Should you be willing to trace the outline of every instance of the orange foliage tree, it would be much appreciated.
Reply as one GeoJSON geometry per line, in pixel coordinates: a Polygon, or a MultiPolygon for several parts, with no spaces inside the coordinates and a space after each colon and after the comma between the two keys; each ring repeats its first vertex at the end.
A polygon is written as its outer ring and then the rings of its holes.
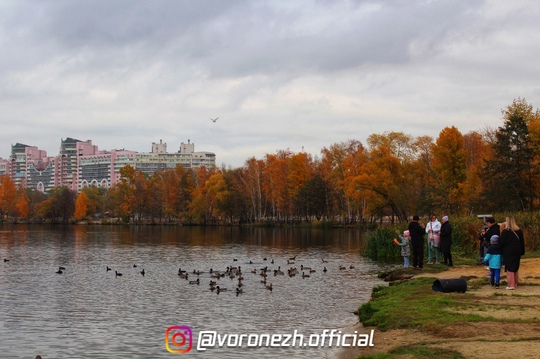
{"type": "Polygon", "coordinates": [[[74,216],[75,220],[80,220],[87,216],[88,208],[87,201],[88,203],[88,197],[84,191],[77,196],[77,198],[75,204],[75,211],[74,216]]]}
{"type": "Polygon", "coordinates": [[[0,218],[7,216],[14,216],[16,213],[16,198],[17,194],[15,185],[8,175],[2,175],[0,178],[0,218]]]}

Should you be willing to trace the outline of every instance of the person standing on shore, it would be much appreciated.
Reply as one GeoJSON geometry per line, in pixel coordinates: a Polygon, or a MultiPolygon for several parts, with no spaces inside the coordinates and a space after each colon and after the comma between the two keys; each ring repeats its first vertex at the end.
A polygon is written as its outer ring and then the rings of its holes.
{"type": "Polygon", "coordinates": [[[410,234],[413,256],[413,269],[423,270],[424,245],[425,226],[419,223],[419,216],[414,214],[413,219],[409,224],[408,229],[410,234]]]}
{"type": "Polygon", "coordinates": [[[404,262],[403,268],[409,268],[410,266],[409,256],[410,254],[410,235],[409,230],[405,230],[403,233],[403,237],[399,232],[399,230],[395,231],[399,237],[401,241],[400,243],[395,237],[394,241],[397,245],[401,246],[401,255],[403,256],[404,262]]]}
{"type": "Polygon", "coordinates": [[[440,250],[442,253],[444,261],[444,265],[453,266],[451,251],[452,239],[452,228],[447,215],[442,218],[442,224],[440,230],[440,250]]]}
{"type": "Polygon", "coordinates": [[[508,216],[505,223],[499,239],[499,243],[501,247],[505,269],[507,276],[507,281],[508,283],[506,289],[511,290],[517,289],[518,281],[518,273],[520,265],[520,259],[525,253],[524,236],[522,230],[520,229],[512,216],[508,216]]]}
{"type": "Polygon", "coordinates": [[[502,264],[503,258],[501,254],[502,252],[501,248],[499,244],[499,235],[493,235],[490,240],[490,245],[484,258],[484,263],[488,265],[490,269],[490,283],[492,287],[499,289],[500,275],[500,271],[502,264]]]}
{"type": "Polygon", "coordinates": [[[495,221],[494,217],[487,217],[485,221],[487,229],[483,229],[480,234],[479,239],[479,250],[480,258],[484,258],[484,257],[489,246],[491,237],[494,235],[501,236],[501,231],[500,227],[495,221]]]}
{"type": "Polygon", "coordinates": [[[433,264],[433,259],[435,259],[435,264],[440,264],[440,249],[439,251],[440,237],[441,224],[433,213],[430,217],[430,222],[426,226],[426,232],[428,235],[428,260],[427,264],[433,264]]]}

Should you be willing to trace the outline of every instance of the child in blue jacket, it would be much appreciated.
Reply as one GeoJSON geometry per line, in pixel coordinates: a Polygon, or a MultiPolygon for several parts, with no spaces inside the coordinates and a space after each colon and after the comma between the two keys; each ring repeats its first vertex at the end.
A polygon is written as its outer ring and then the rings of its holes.
{"type": "Polygon", "coordinates": [[[498,242],[499,240],[499,235],[493,235],[490,239],[490,245],[484,258],[484,264],[487,264],[490,270],[490,282],[491,286],[495,286],[496,289],[499,289],[500,275],[500,271],[503,263],[502,250],[498,242]]]}

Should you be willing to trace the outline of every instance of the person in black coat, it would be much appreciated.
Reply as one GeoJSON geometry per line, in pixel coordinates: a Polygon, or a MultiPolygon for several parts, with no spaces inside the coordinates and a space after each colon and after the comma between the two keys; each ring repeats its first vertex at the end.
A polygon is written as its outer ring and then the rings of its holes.
{"type": "Polygon", "coordinates": [[[413,269],[423,270],[424,245],[425,226],[419,223],[419,216],[414,214],[412,222],[409,223],[408,228],[410,233],[413,258],[413,269]]]}
{"type": "Polygon", "coordinates": [[[512,290],[518,287],[518,273],[520,265],[520,259],[525,253],[524,236],[522,230],[517,225],[514,218],[512,216],[508,216],[505,223],[499,239],[499,243],[501,247],[505,269],[507,273],[507,280],[508,284],[506,289],[512,290]]]}
{"type": "Polygon", "coordinates": [[[442,223],[440,231],[440,250],[443,254],[444,264],[449,266],[453,266],[451,251],[452,237],[452,228],[447,215],[442,218],[442,223]]]}
{"type": "Polygon", "coordinates": [[[500,236],[500,227],[495,221],[494,217],[486,217],[486,223],[487,229],[483,229],[480,234],[479,238],[479,250],[480,258],[484,258],[485,255],[490,244],[490,240],[493,235],[500,236]]]}

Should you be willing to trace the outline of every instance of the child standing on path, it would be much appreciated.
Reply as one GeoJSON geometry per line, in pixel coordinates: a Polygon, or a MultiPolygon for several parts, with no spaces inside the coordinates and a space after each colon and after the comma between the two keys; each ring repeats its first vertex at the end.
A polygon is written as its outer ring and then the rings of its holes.
{"type": "Polygon", "coordinates": [[[502,249],[498,242],[499,242],[499,235],[493,235],[490,240],[490,245],[487,250],[487,253],[484,258],[484,263],[487,264],[490,269],[490,282],[491,286],[495,286],[496,289],[499,289],[500,276],[500,272],[502,265],[503,258],[502,257],[502,249]]]}
{"type": "Polygon", "coordinates": [[[410,234],[409,230],[405,230],[403,233],[403,237],[398,231],[396,231],[401,241],[400,243],[395,237],[394,241],[397,245],[401,246],[401,255],[403,256],[404,260],[404,264],[403,268],[409,268],[410,264],[409,260],[410,250],[410,234]]]}

